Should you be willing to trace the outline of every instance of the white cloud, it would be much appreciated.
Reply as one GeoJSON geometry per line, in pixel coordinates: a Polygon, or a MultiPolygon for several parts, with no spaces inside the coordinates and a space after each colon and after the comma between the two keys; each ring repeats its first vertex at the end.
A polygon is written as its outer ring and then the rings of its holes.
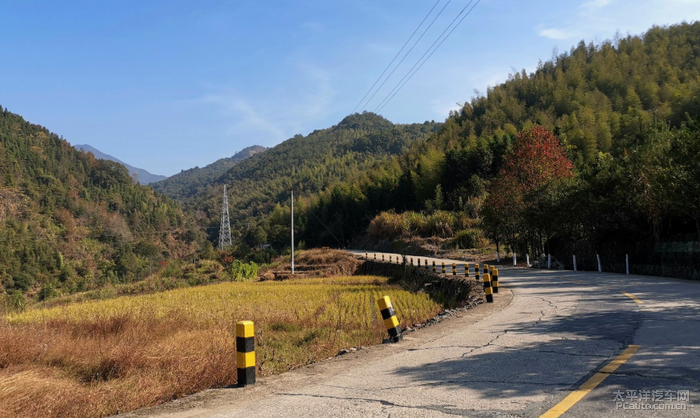
{"type": "Polygon", "coordinates": [[[556,40],[561,40],[575,38],[584,38],[588,41],[610,38],[617,30],[621,33],[641,34],[647,30],[653,25],[666,25],[700,19],[700,0],[587,0],[577,6],[573,6],[568,14],[571,18],[554,22],[545,22],[535,28],[539,35],[545,37],[556,40]],[[547,27],[553,24],[557,27],[547,27]]]}
{"type": "Polygon", "coordinates": [[[549,29],[544,29],[539,31],[539,35],[547,38],[559,40],[572,38],[577,34],[567,29],[551,28],[549,29]]]}

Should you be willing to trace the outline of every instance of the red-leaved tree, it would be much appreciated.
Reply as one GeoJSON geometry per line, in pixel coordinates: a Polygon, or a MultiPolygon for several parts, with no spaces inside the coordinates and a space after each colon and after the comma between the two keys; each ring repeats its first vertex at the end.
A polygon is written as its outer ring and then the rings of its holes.
{"type": "Polygon", "coordinates": [[[552,217],[550,213],[543,213],[538,207],[549,206],[553,190],[560,185],[561,180],[572,176],[573,165],[555,136],[544,127],[535,126],[517,133],[515,142],[506,157],[503,166],[498,175],[491,183],[483,212],[485,226],[488,233],[497,244],[501,241],[509,242],[512,248],[516,248],[519,243],[531,241],[533,234],[538,237],[547,236],[547,223],[552,217]]]}

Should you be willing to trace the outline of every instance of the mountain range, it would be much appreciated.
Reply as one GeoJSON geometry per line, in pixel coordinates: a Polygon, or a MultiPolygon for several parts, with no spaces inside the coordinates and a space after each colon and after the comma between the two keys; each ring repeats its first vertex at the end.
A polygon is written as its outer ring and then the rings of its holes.
{"type": "Polygon", "coordinates": [[[75,149],[82,150],[86,152],[90,152],[97,158],[116,162],[125,166],[132,178],[141,184],[145,185],[167,179],[167,176],[161,175],[153,174],[144,169],[138,168],[124,162],[108,154],[104,153],[88,144],[84,144],[80,145],[74,145],[75,149]]]}

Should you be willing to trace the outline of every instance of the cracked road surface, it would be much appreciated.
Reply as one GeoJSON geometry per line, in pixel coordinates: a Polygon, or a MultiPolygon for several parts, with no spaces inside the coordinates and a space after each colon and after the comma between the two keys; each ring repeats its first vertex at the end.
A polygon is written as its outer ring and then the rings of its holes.
{"type": "MultiPolygon", "coordinates": [[[[157,407],[132,413],[124,416],[192,417],[303,417],[308,416],[361,417],[539,417],[561,401],[619,355],[630,345],[640,345],[639,350],[584,397],[565,411],[564,417],[618,416],[623,417],[700,417],[700,283],[653,277],[597,273],[510,268],[502,266],[499,270],[500,293],[495,295],[495,303],[480,305],[461,316],[408,334],[403,342],[369,348],[284,374],[263,379],[251,387],[210,390],[157,407]],[[623,402],[658,405],[685,404],[685,410],[634,410],[615,407],[623,402]],[[662,393],[666,399],[651,402],[642,398],[648,392],[662,393]],[[668,398],[679,391],[689,391],[689,399],[682,402],[668,398]]],[[[429,259],[430,263],[446,261],[450,273],[452,260],[429,259]]],[[[461,274],[464,262],[457,261],[461,274]]]]}

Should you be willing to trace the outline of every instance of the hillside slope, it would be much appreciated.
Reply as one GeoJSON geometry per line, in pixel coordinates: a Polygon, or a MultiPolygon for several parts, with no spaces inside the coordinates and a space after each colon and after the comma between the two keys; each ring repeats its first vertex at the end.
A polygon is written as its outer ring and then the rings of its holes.
{"type": "Polygon", "coordinates": [[[135,167],[126,163],[87,144],[83,144],[81,145],[74,145],[75,148],[81,151],[90,152],[98,159],[104,159],[116,162],[124,165],[127,170],[134,180],[139,182],[140,184],[147,185],[158,181],[165,180],[168,176],[153,174],[144,169],[135,167]]]}
{"type": "Polygon", "coordinates": [[[287,204],[292,187],[299,195],[311,196],[330,188],[336,183],[359,176],[372,167],[386,164],[391,156],[405,151],[411,143],[425,139],[439,128],[440,124],[433,122],[426,122],[422,124],[396,125],[378,115],[366,112],[348,116],[335,126],[315,131],[306,136],[297,135],[264,152],[256,154],[233,167],[205,187],[194,188],[185,192],[190,198],[181,199],[187,209],[194,211],[202,227],[207,228],[210,239],[214,240],[218,232],[222,189],[224,184],[228,186],[232,229],[234,237],[252,247],[264,242],[274,241],[272,235],[285,235],[281,232],[267,232],[266,220],[278,204],[287,204]]]}
{"type": "Polygon", "coordinates": [[[129,282],[143,278],[159,261],[183,256],[192,252],[200,235],[176,203],[148,187],[135,184],[124,166],[111,161],[96,159],[90,154],[76,150],[67,142],[43,127],[27,122],[20,116],[0,107],[0,294],[8,294],[14,307],[21,307],[25,296],[44,298],[60,293],[93,289],[109,283],[129,282]]]}
{"type": "Polygon", "coordinates": [[[212,183],[227,171],[237,164],[254,155],[264,151],[268,148],[258,145],[254,145],[243,149],[231,157],[226,158],[222,158],[213,163],[201,168],[196,167],[186,170],[174,175],[169,178],[151,185],[154,189],[163,193],[174,199],[182,199],[190,197],[198,190],[212,183]]]}

